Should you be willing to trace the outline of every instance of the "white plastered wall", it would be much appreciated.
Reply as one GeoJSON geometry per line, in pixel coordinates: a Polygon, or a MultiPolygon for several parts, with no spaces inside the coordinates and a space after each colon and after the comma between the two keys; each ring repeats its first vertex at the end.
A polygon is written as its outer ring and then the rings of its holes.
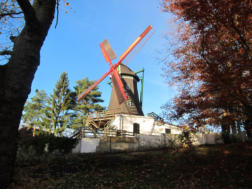
{"type": "Polygon", "coordinates": [[[136,123],[140,125],[140,134],[149,135],[158,135],[163,134],[165,133],[165,129],[171,129],[171,134],[181,134],[182,131],[183,130],[175,126],[167,124],[160,125],[160,123],[158,124],[152,117],[140,116],[132,115],[120,114],[116,114],[115,117],[114,121],[112,121],[111,125],[118,130],[124,130],[129,132],[133,132],[133,124],[136,123]]]}

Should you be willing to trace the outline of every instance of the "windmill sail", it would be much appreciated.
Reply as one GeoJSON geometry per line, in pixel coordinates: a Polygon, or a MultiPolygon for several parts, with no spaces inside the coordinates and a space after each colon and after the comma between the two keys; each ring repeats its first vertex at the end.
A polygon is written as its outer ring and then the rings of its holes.
{"type": "Polygon", "coordinates": [[[105,39],[102,43],[102,44],[104,48],[101,48],[103,56],[104,56],[106,62],[108,62],[116,58],[116,55],[112,48],[107,39],[105,39]]]}
{"type": "MultiPolygon", "coordinates": [[[[102,51],[105,58],[108,62],[110,66],[113,71],[111,75],[112,75],[113,78],[114,76],[114,82],[116,83],[117,87],[117,91],[118,91],[122,94],[117,98],[123,97],[123,100],[127,100],[127,97],[124,91],[124,87],[120,77],[118,74],[117,70],[115,69],[113,64],[112,63],[108,53],[107,52],[102,42],[100,45],[102,51]]],[[[113,49],[110,46],[109,44],[109,48],[110,48],[113,49]]],[[[109,50],[111,49],[107,49],[109,50]]]]}
{"type": "Polygon", "coordinates": [[[119,86],[114,76],[111,77],[112,84],[115,88],[115,93],[119,103],[120,104],[124,102],[124,99],[119,87],[119,86]]]}
{"type": "Polygon", "coordinates": [[[105,57],[105,59],[110,65],[110,70],[104,74],[101,78],[88,89],[79,95],[77,101],[78,102],[83,98],[97,85],[111,73],[114,73],[111,75],[116,76],[116,81],[119,87],[121,92],[124,99],[125,100],[127,100],[127,98],[124,92],[121,80],[118,76],[118,74],[116,70],[117,68],[128,55],[142,40],[149,32],[152,28],[151,24],[150,26],[148,26],[142,34],[132,43],[120,57],[118,62],[117,63],[113,65],[111,62],[111,60],[115,58],[116,56],[114,52],[106,39],[100,45],[102,49],[102,52],[105,57]]]}
{"type": "Polygon", "coordinates": [[[136,47],[138,45],[141,43],[143,44],[141,45],[140,45],[138,49],[139,49],[146,43],[148,39],[152,36],[153,32],[151,34],[150,31],[152,28],[152,27],[150,24],[144,31],[143,33],[139,35],[139,36],[126,50],[119,58],[121,61],[124,61],[125,58],[128,57],[128,56],[131,52],[132,56],[133,54],[137,54],[135,53],[132,54],[132,52],[137,52],[140,50],[134,51],[133,51],[136,47]],[[146,37],[146,36],[149,32],[149,37],[147,38],[146,37]],[[144,40],[143,40],[145,37],[146,39],[144,40]]]}
{"type": "Polygon", "coordinates": [[[140,41],[139,42],[135,47],[127,56],[122,62],[124,64],[128,64],[136,55],[144,46],[150,38],[151,38],[155,31],[153,30],[149,32],[148,32],[144,38],[140,41]]]}

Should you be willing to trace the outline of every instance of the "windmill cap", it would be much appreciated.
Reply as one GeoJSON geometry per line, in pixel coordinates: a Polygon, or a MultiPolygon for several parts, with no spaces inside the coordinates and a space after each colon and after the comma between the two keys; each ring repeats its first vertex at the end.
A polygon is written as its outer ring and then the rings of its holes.
{"type": "Polygon", "coordinates": [[[123,75],[130,76],[134,77],[137,81],[139,81],[139,77],[127,66],[123,64],[120,64],[119,67],[119,74],[123,76],[123,75]]]}

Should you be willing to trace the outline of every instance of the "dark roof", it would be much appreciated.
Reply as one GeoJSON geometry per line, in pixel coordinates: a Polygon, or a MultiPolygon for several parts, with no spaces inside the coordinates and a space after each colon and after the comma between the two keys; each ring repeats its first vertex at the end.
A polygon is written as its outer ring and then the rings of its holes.
{"type": "Polygon", "coordinates": [[[125,75],[132,76],[138,81],[139,81],[139,77],[127,66],[123,64],[120,64],[119,66],[119,70],[120,70],[119,72],[121,75],[125,75]]]}

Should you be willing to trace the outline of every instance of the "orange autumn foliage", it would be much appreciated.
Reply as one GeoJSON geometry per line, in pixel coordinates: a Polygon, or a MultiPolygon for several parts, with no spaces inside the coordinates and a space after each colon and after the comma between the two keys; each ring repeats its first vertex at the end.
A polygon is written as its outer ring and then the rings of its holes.
{"type": "Polygon", "coordinates": [[[252,5],[251,0],[207,0],[203,1],[199,0],[163,0],[163,5],[164,11],[171,12],[176,16],[180,29],[179,37],[180,43],[174,51],[175,61],[169,61],[165,64],[167,68],[166,75],[168,79],[172,70],[173,75],[172,79],[172,83],[180,86],[181,90],[179,96],[174,99],[173,105],[167,104],[162,107],[166,111],[171,110],[169,117],[175,119],[186,118],[186,121],[192,126],[199,126],[207,124],[214,125],[229,125],[236,121],[240,123],[247,130],[247,134],[251,136],[252,120],[252,46],[251,42],[252,36],[252,5]]]}

